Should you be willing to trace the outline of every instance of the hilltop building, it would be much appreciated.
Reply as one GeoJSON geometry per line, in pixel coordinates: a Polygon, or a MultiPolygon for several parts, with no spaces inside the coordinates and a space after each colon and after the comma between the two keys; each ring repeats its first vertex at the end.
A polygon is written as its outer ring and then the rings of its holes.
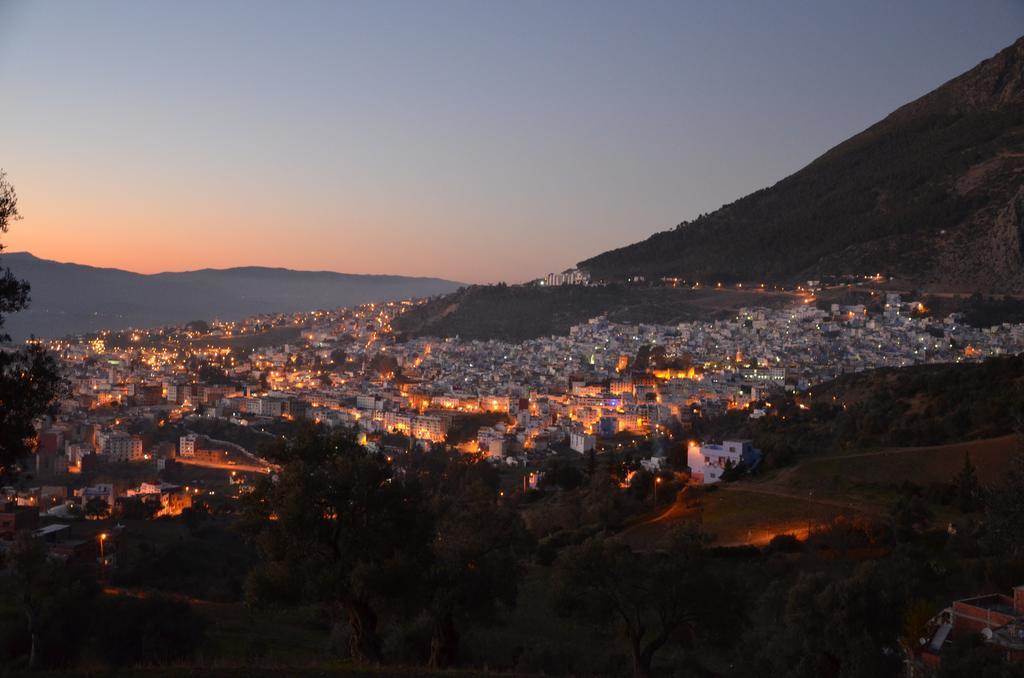
{"type": "Polygon", "coordinates": [[[761,451],[753,447],[751,440],[727,440],[720,444],[700,444],[692,441],[688,446],[687,455],[687,462],[690,469],[692,482],[700,484],[712,484],[720,481],[723,473],[727,468],[733,468],[743,464],[749,469],[755,467],[760,462],[762,455],[761,451]]]}

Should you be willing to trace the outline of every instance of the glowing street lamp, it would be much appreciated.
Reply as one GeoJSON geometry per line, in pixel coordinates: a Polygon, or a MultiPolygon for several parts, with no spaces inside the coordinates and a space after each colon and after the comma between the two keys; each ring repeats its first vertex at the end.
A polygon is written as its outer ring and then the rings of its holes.
{"type": "Polygon", "coordinates": [[[100,550],[101,562],[101,578],[104,573],[105,567],[105,557],[104,548],[105,542],[108,538],[108,534],[104,532],[99,534],[98,537],[100,550]]]}
{"type": "Polygon", "coordinates": [[[657,500],[658,486],[662,483],[662,479],[660,476],[656,476],[654,480],[654,503],[657,504],[657,500]]]}

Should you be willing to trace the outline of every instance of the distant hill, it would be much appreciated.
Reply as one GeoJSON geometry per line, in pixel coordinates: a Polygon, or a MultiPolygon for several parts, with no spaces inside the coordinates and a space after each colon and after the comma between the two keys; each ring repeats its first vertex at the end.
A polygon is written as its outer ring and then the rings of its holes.
{"type": "Polygon", "coordinates": [[[278,268],[248,267],[145,275],[117,269],[95,267],[44,260],[27,253],[4,253],[0,258],[0,266],[9,267],[18,278],[28,280],[31,285],[31,304],[28,310],[7,317],[6,329],[17,342],[30,336],[55,337],[97,330],[185,323],[197,319],[238,319],[263,312],[290,312],[347,306],[362,303],[432,296],[451,292],[461,287],[460,283],[440,279],[381,275],[359,275],[320,271],[300,271],[278,268]]]}
{"type": "Polygon", "coordinates": [[[617,280],[636,273],[652,277],[669,275],[697,281],[789,282],[832,274],[887,274],[923,288],[973,292],[1024,292],[1024,41],[1023,37],[1003,51],[839,145],[782,181],[646,240],[590,258],[578,264],[598,279],[617,280]]]}
{"type": "Polygon", "coordinates": [[[673,323],[730,316],[740,306],[776,306],[792,303],[792,297],[775,293],[738,290],[700,290],[614,285],[593,287],[573,286],[544,287],[508,285],[471,286],[420,305],[398,317],[393,324],[397,331],[409,334],[449,337],[458,336],[464,339],[519,341],[554,335],[568,335],[570,327],[604,314],[612,321],[627,323],[673,323]]]}

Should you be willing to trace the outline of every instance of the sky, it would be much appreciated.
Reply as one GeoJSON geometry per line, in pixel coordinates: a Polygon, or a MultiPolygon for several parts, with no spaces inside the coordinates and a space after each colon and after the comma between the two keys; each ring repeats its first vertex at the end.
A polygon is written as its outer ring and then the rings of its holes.
{"type": "Polygon", "coordinates": [[[1024,32],[1024,0],[864,0],[659,2],[435,0],[351,2],[0,0],[0,164],[17,190],[22,217],[2,239],[9,251],[29,251],[39,257],[146,272],[253,265],[350,272],[435,276],[466,282],[525,281],[666,229],[783,178],[846,138],[1007,46],[1024,32]]]}

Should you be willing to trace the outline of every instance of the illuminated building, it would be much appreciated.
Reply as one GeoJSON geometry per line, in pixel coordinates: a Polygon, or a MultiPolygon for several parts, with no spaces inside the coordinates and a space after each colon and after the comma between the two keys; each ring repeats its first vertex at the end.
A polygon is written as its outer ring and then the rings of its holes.
{"type": "Polygon", "coordinates": [[[751,440],[726,440],[721,445],[713,444],[706,444],[702,445],[694,441],[689,442],[687,450],[687,463],[691,472],[691,481],[700,484],[711,484],[719,482],[723,473],[727,468],[739,466],[742,462],[748,469],[753,468],[759,463],[762,456],[761,451],[753,447],[751,440]]]}

